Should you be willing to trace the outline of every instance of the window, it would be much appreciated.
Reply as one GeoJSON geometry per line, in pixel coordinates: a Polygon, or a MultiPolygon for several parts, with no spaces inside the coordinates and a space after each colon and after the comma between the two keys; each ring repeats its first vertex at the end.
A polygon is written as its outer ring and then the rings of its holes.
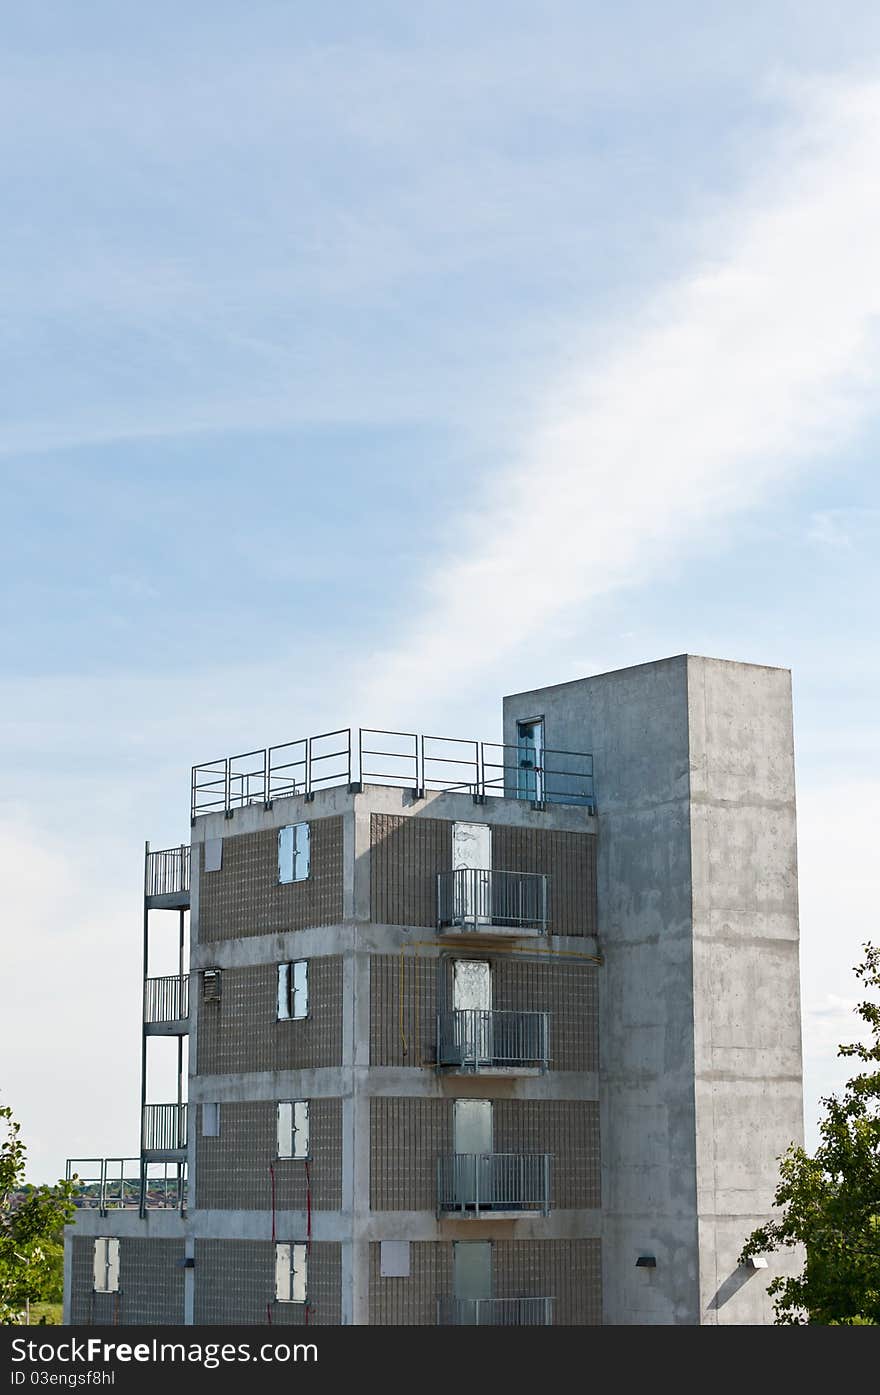
{"type": "Polygon", "coordinates": [[[206,873],[216,872],[222,870],[222,851],[223,841],[220,837],[205,840],[204,869],[206,873]]]}
{"type": "Polygon", "coordinates": [[[309,1157],[309,1101],[284,1101],[277,1104],[277,1155],[279,1159],[305,1159],[309,1157]]]}
{"type": "Polygon", "coordinates": [[[221,996],[221,971],[217,968],[204,969],[202,976],[202,996],[204,1002],[219,1001],[221,996]]]}
{"type": "Polygon", "coordinates": [[[94,1291],[104,1293],[117,1292],[119,1288],[119,1242],[118,1238],[100,1237],[95,1240],[94,1249],[94,1291]]]}
{"type": "Polygon", "coordinates": [[[275,1251],[276,1266],[275,1271],[275,1297],[277,1302],[306,1302],[307,1264],[307,1248],[304,1243],[286,1244],[276,1244],[275,1251]]]}
{"type": "Polygon", "coordinates": [[[308,1017],[308,961],[302,960],[278,965],[277,1016],[278,1020],[301,1019],[308,1017]]]}
{"type": "Polygon", "coordinates": [[[220,1104],[215,1102],[202,1103],[202,1135],[206,1137],[217,1137],[220,1133],[220,1104]]]}
{"type": "Polygon", "coordinates": [[[278,883],[289,883],[308,879],[310,870],[310,827],[307,822],[281,828],[278,835],[278,883]]]}

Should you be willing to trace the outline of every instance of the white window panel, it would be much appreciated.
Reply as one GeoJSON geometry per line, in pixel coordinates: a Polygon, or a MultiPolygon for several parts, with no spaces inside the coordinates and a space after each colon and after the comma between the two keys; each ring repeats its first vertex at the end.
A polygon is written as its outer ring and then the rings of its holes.
{"type": "Polygon", "coordinates": [[[280,828],[278,836],[278,881],[283,884],[305,880],[310,876],[310,827],[307,822],[280,828]]]}
{"type": "Polygon", "coordinates": [[[93,1265],[94,1287],[97,1292],[117,1292],[119,1287],[119,1239],[110,1237],[100,1237],[95,1240],[93,1265]]]}
{"type": "Polygon", "coordinates": [[[291,1017],[295,1019],[302,1019],[308,1017],[308,960],[294,961],[291,967],[291,976],[292,980],[291,993],[291,1017]]]}
{"type": "Polygon", "coordinates": [[[275,1285],[275,1297],[278,1302],[305,1302],[307,1289],[307,1247],[303,1242],[293,1244],[276,1244],[275,1285]]]}
{"type": "Polygon", "coordinates": [[[290,989],[291,963],[283,963],[278,965],[277,1006],[277,1020],[286,1020],[290,1018],[290,989]]]}
{"type": "Polygon", "coordinates": [[[277,997],[277,1020],[300,1019],[308,1017],[308,961],[303,960],[290,963],[283,963],[278,966],[277,997]]]}
{"type": "Polygon", "coordinates": [[[277,1156],[282,1159],[306,1159],[309,1155],[309,1101],[284,1101],[277,1104],[277,1156]]]}
{"type": "Polygon", "coordinates": [[[217,1137],[220,1133],[220,1105],[216,1102],[207,1102],[202,1104],[202,1134],[206,1137],[217,1137]]]}
{"type": "Polygon", "coordinates": [[[299,1159],[306,1159],[309,1155],[309,1101],[298,1101],[293,1103],[293,1146],[292,1157],[299,1159]]]}
{"type": "Polygon", "coordinates": [[[293,1102],[286,1101],[277,1103],[277,1156],[282,1159],[293,1157],[293,1102]]]}

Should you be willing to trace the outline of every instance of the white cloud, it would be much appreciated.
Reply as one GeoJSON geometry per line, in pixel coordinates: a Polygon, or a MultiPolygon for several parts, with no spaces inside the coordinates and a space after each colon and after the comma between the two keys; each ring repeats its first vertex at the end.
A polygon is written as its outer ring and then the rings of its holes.
{"type": "Polygon", "coordinates": [[[876,250],[880,243],[880,184],[873,175],[880,153],[880,84],[835,85],[797,90],[798,117],[748,189],[712,222],[714,245],[691,274],[658,295],[636,323],[622,327],[602,354],[581,355],[574,331],[570,367],[559,382],[535,385],[533,422],[514,461],[449,528],[444,554],[415,601],[416,620],[398,645],[372,663],[362,680],[365,705],[385,713],[423,692],[450,691],[485,671],[560,615],[620,586],[643,581],[665,564],[703,546],[708,528],[762,502],[829,450],[846,442],[876,408],[880,283],[876,275],[876,250]]]}

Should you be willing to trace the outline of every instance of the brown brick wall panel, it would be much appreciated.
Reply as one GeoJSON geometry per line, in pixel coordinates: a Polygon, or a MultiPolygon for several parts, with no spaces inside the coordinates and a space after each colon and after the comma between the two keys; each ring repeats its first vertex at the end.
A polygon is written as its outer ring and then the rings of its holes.
{"type": "Polygon", "coordinates": [[[551,1153],[551,1204],[553,1209],[590,1209],[600,1207],[599,1113],[596,1101],[514,1100],[495,1100],[493,1111],[493,1142],[495,1151],[501,1153],[551,1153]]]}
{"type": "MultiPolygon", "coordinates": [[[[220,1001],[199,1003],[198,1068],[199,1075],[274,1070],[317,1068],[342,1064],[342,960],[341,956],[309,957],[309,1016],[301,1020],[277,1021],[277,963],[222,970],[220,1001]]],[[[192,990],[201,994],[201,975],[197,975],[192,990]]]]}
{"type": "Polygon", "coordinates": [[[282,885],[278,881],[278,828],[224,838],[221,871],[204,873],[204,847],[200,847],[199,916],[199,943],[204,943],[339,923],[343,917],[343,820],[341,815],[310,821],[310,875],[306,880],[282,885]]]}
{"type": "MultiPolygon", "coordinates": [[[[553,1297],[553,1325],[599,1325],[602,1318],[601,1274],[601,1243],[598,1238],[562,1240],[500,1240],[492,1242],[493,1294],[500,1298],[529,1297],[553,1297]]],[[[380,1244],[374,1241],[370,1247],[370,1325],[436,1325],[438,1300],[453,1296],[453,1242],[447,1241],[410,1243],[410,1276],[405,1278],[387,1278],[380,1275],[380,1244]]]]}
{"type": "Polygon", "coordinates": [[[382,1277],[380,1273],[380,1244],[374,1241],[370,1246],[370,1282],[369,1309],[371,1325],[437,1325],[437,1299],[452,1293],[452,1244],[440,1242],[411,1242],[410,1247],[410,1275],[407,1279],[382,1277]]]}
{"type": "Polygon", "coordinates": [[[182,1325],[184,1321],[184,1240],[124,1237],[120,1239],[119,1292],[110,1294],[96,1293],[93,1287],[94,1237],[74,1236],[72,1240],[71,1321],[72,1325],[182,1325]]]}
{"type": "Polygon", "coordinates": [[[527,1296],[554,1298],[553,1325],[600,1325],[602,1320],[601,1262],[601,1240],[592,1238],[564,1240],[499,1240],[493,1243],[493,1295],[500,1298],[527,1296]]]}
{"type": "MultiPolygon", "coordinates": [[[[450,869],[452,861],[452,821],[400,815],[371,815],[371,917],[374,922],[434,928],[437,920],[436,874],[450,869]]],[[[597,920],[596,883],[596,839],[590,834],[499,825],[492,825],[493,861],[494,869],[547,874],[550,881],[550,932],[561,935],[587,936],[596,934],[597,920]]]]}
{"type": "Polygon", "coordinates": [[[493,864],[495,869],[542,873],[549,877],[549,929],[552,934],[570,936],[589,936],[597,934],[596,841],[593,834],[493,825],[493,864]]]}
{"type": "MultiPolygon", "coordinates": [[[[312,1242],[308,1260],[307,1296],[309,1312],[305,1313],[305,1305],[274,1302],[275,1246],[267,1241],[195,1240],[195,1291],[194,1320],[196,1324],[217,1325],[271,1325],[276,1326],[341,1325],[341,1246],[335,1242],[312,1242]]],[[[305,1236],[279,1236],[282,1242],[305,1241],[305,1236]]]]}
{"type": "Polygon", "coordinates": [[[436,1020],[438,1008],[438,976],[441,971],[439,960],[406,952],[402,955],[373,955],[370,959],[370,1063],[377,1066],[419,1066],[436,1063],[436,1020]]]}
{"type": "Polygon", "coordinates": [[[398,1097],[374,1097],[370,1103],[371,1152],[370,1179],[370,1207],[376,1211],[399,1210],[436,1210],[437,1155],[450,1152],[452,1147],[452,1115],[450,1103],[445,1100],[398,1097]]]}
{"type": "Polygon", "coordinates": [[[492,986],[493,1006],[500,1010],[549,1012],[550,1069],[584,1072],[598,1070],[598,968],[588,964],[541,961],[500,955],[492,961],[492,986]]]}
{"type": "MultiPolygon", "coordinates": [[[[598,1032],[597,967],[591,965],[531,959],[485,950],[492,967],[493,1006],[499,1010],[549,1012],[551,1069],[583,1072],[598,1070],[598,1032]]],[[[372,1066],[422,1066],[436,1063],[436,1014],[451,1002],[451,978],[454,955],[430,958],[405,951],[403,955],[372,955],[370,962],[370,1058],[372,1066]]]]}
{"type": "Polygon", "coordinates": [[[338,1098],[318,1098],[309,1100],[310,1158],[307,1171],[304,1160],[276,1158],[277,1102],[222,1103],[220,1110],[220,1136],[204,1138],[201,1133],[201,1111],[196,1108],[196,1203],[199,1209],[243,1209],[270,1210],[272,1203],[272,1169],[274,1173],[276,1210],[306,1210],[309,1187],[313,1210],[338,1210],[341,1206],[342,1104],[338,1098]]]}
{"type": "Polygon", "coordinates": [[[437,921],[437,874],[450,868],[452,861],[452,823],[448,820],[391,815],[371,814],[371,918],[374,922],[435,928],[437,921]]]}

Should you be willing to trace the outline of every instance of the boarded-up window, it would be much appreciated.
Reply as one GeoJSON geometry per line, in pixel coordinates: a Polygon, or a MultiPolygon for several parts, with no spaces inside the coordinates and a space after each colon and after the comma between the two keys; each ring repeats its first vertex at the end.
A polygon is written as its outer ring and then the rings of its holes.
{"type": "Polygon", "coordinates": [[[119,1291],[119,1242],[118,1238],[100,1237],[95,1240],[94,1255],[94,1291],[106,1293],[119,1291]]]}
{"type": "Polygon", "coordinates": [[[207,1102],[202,1104],[202,1134],[206,1137],[217,1137],[220,1133],[220,1107],[218,1102],[207,1102]]]}
{"type": "Polygon", "coordinates": [[[307,1289],[307,1247],[303,1242],[292,1244],[275,1244],[275,1297],[277,1302],[305,1302],[307,1289]]]}
{"type": "Polygon", "coordinates": [[[277,1020],[302,1019],[308,1016],[308,961],[302,960],[278,965],[277,1020]]]}
{"type": "Polygon", "coordinates": [[[280,828],[278,836],[278,882],[284,884],[308,879],[310,870],[310,830],[308,822],[280,828]]]}
{"type": "Polygon", "coordinates": [[[277,1107],[277,1156],[281,1159],[307,1159],[309,1155],[309,1101],[281,1101],[277,1107]]]}

